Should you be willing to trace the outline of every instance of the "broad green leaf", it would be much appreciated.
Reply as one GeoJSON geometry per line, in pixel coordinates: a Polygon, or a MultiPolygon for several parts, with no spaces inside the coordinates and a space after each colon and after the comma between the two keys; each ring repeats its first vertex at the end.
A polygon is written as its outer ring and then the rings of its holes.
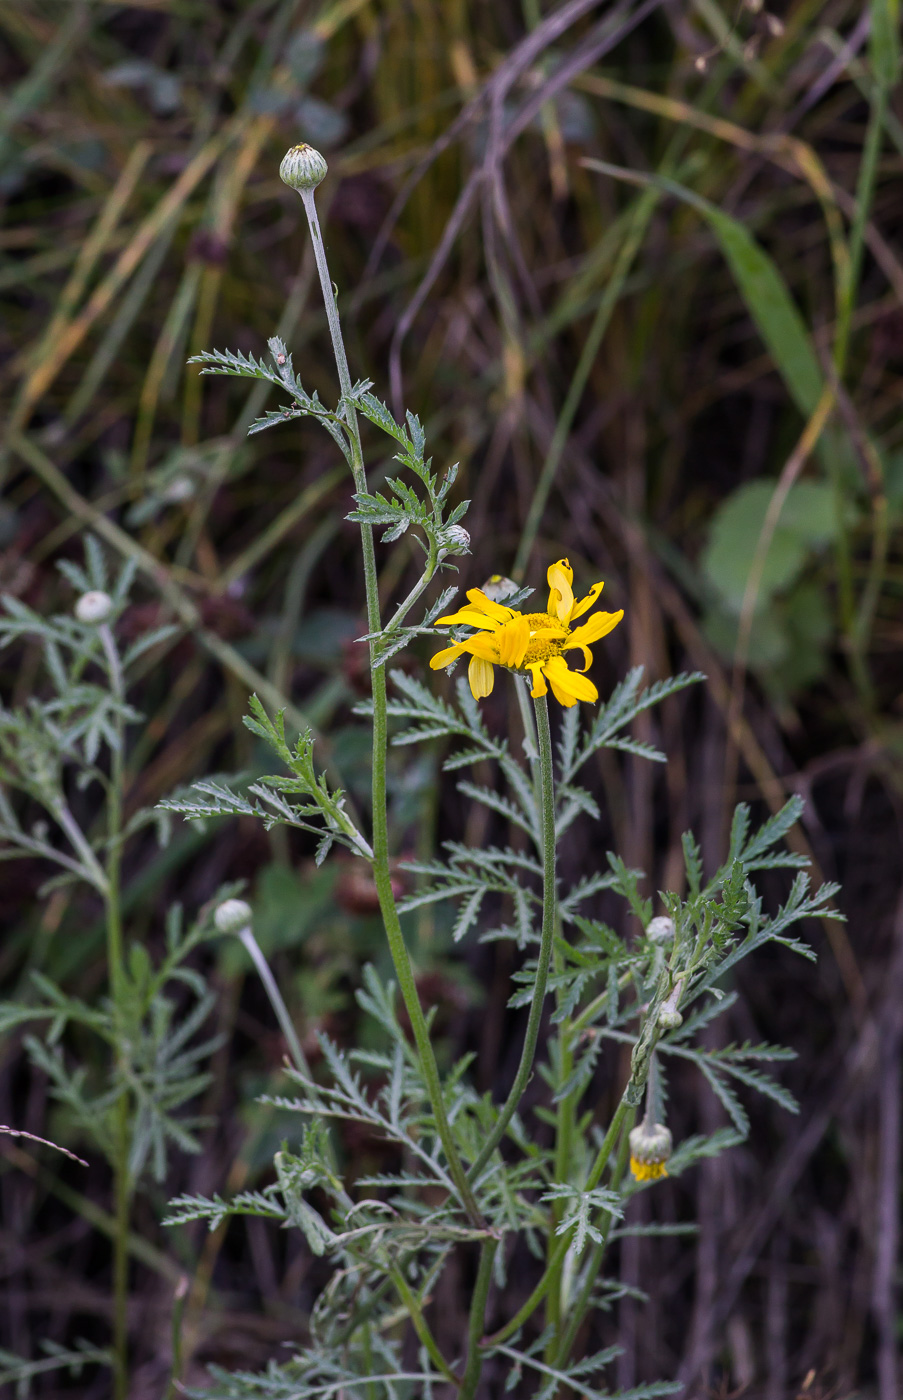
{"type": "MultiPolygon", "coordinates": [[[[729,610],[739,613],[775,484],[767,479],[745,484],[732,493],[719,507],[712,518],[708,540],[701,561],[705,575],[729,610]]],[[[765,557],[757,599],[757,610],[762,610],[773,596],[795,582],[813,553],[831,542],[836,533],[837,524],[832,489],[825,483],[802,480],[791,487],[765,557]]]]}

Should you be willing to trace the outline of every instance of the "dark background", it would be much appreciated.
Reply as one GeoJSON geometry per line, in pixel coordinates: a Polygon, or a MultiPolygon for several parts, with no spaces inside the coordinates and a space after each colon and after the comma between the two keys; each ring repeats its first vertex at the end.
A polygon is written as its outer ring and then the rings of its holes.
{"type": "MultiPolygon", "coordinates": [[[[353,371],[422,416],[437,465],[459,460],[473,555],[460,561],[462,588],[511,569],[557,423],[564,443],[524,580],[542,586],[548,562],[567,553],[581,591],[599,577],[626,621],[598,650],[594,676],[604,696],[632,664],[652,679],[698,667],[709,683],[672,699],[636,730],[668,751],[668,769],[608,756],[595,774],[603,825],[577,824],[561,855],[565,876],[596,868],[609,847],[648,871],[651,892],[680,881],[680,833],[692,826],[710,869],[722,856],[726,814],[741,799],[763,814],[796,791],[808,800],[797,842],[826,879],[840,879],[846,923],[809,927],[817,968],[779,949],[743,965],[720,1037],[789,1043],[800,1057],[780,1073],[802,1104],[798,1118],[753,1099],[749,1142],[634,1203],[638,1215],[700,1221],[698,1240],[632,1240],[621,1247],[620,1270],[650,1301],[623,1300],[598,1328],[623,1346],[619,1384],[680,1375],[693,1395],[895,1397],[903,974],[901,767],[903,264],[900,259],[903,104],[895,91],[883,131],[848,360],[824,455],[809,459],[764,579],[746,658],[736,656],[738,606],[770,492],[805,427],[704,217],[665,194],[639,229],[636,187],[584,167],[586,156],[641,173],[663,169],[741,222],[773,257],[825,362],[836,327],[830,219],[849,229],[869,118],[868,12],[858,0],[801,1],[761,11],[674,0],[647,8],[525,0],[234,0],[154,0],[132,3],[0,3],[0,302],[6,492],[0,509],[1,585],[41,611],[72,606],[55,564],[99,516],[122,524],[201,610],[204,625],[144,676],[134,698],[151,725],[134,756],[129,803],[150,804],[198,776],[247,768],[255,755],[240,722],[248,690],[229,658],[245,658],[334,736],[336,761],[365,796],[370,741],[351,708],[365,689],[357,528],[344,522],[352,488],[329,439],[301,423],[246,440],[248,385],[199,377],[186,356],[216,346],[261,354],[278,328],[306,387],[333,401],[336,389],[301,204],[277,179],[283,150],[303,138],[326,152],[331,172],[317,196],[353,371]],[[529,115],[561,60],[572,62],[571,80],[529,115]],[[600,23],[622,16],[625,31],[601,54],[600,23]],[[820,205],[804,172],[816,158],[825,177],[820,205]]],[[[192,1283],[184,1329],[190,1379],[209,1362],[255,1368],[299,1334],[322,1278],[301,1241],[254,1223],[175,1237],[157,1226],[169,1195],[263,1184],[285,1126],[253,1101],[277,1082],[282,1046],[260,989],[234,948],[216,948],[202,964],[218,990],[218,1051],[203,1150],[141,1199],[137,1224],[161,1254],[133,1271],[136,1398],[165,1391],[174,1287],[183,1271],[192,1283]]],[[[315,872],[307,846],[240,822],[133,850],[131,933],[155,946],[169,902],[197,910],[225,880],[247,879],[260,935],[309,1046],[318,1027],[344,1040],[364,1033],[353,998],[365,961],[386,961],[369,886],[339,856],[315,872]]],[[[0,1149],[0,1347],[37,1356],[41,1339],[107,1338],[108,1248],[89,1211],[108,1200],[105,1176],[7,1138],[0,1149]]],[[[480,1088],[505,1088],[520,1040],[505,1010],[513,961],[506,944],[452,946],[442,907],[409,931],[446,1054],[478,1049],[480,1088]]],[[[0,866],[5,932],[0,967],[8,996],[38,967],[84,995],[103,990],[102,952],[89,896],[35,897],[46,871],[18,862],[0,866]]],[[[401,853],[428,853],[441,838],[500,839],[446,782],[436,803],[438,754],[402,750],[392,778],[401,853]]],[[[14,1038],[0,1050],[0,1121],[49,1137],[66,1131],[14,1038]]],[[[674,1076],[670,1122],[676,1138],[724,1121],[704,1084],[674,1076]]],[[[120,627],[135,635],[169,616],[146,576],[120,627]]],[[[416,564],[404,549],[380,552],[384,597],[404,596],[416,564]]],[[[441,1300],[440,1342],[463,1327],[467,1260],[441,1300]]],[[[33,658],[0,661],[4,700],[21,702],[33,681],[33,658]]],[[[37,1380],[34,1394],[103,1396],[106,1376],[37,1380]]],[[[496,686],[487,722],[517,732],[510,688],[496,686]]],[[[598,1073],[597,1102],[604,1116],[624,1072],[614,1059],[598,1073]]],[[[372,1168],[379,1145],[349,1139],[342,1145],[372,1168]]],[[[402,662],[425,677],[428,647],[402,662]]],[[[374,437],[371,469],[388,465],[374,437]]]]}

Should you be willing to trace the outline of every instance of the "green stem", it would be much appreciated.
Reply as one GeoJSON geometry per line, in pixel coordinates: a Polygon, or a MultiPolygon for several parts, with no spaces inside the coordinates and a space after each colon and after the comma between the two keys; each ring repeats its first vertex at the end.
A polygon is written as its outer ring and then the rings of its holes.
{"type": "Polygon", "coordinates": [[[494,1346],[505,1341],[523,1326],[531,1317],[536,1309],[546,1296],[553,1279],[553,1271],[560,1268],[566,1256],[570,1243],[570,1235],[564,1235],[558,1238],[545,1270],[529,1297],[515,1315],[497,1332],[486,1339],[486,1347],[494,1346]]]}
{"type": "MultiPolygon", "coordinates": [[[[562,1309],[561,1280],[565,1257],[553,1260],[555,1253],[555,1234],[563,1209],[563,1203],[556,1201],[551,1205],[549,1238],[547,1248],[547,1265],[550,1275],[550,1285],[546,1307],[546,1323],[555,1327],[555,1336],[560,1332],[562,1309]]],[[[560,1100],[557,1107],[554,1179],[555,1183],[567,1183],[572,1156],[576,1090],[560,1100]]],[[[568,1080],[573,1068],[572,1035],[567,1023],[560,1026],[559,1043],[559,1089],[568,1080]]],[[[553,1337],[546,1352],[546,1361],[550,1361],[554,1355],[555,1337],[553,1337]]],[[[559,957],[555,955],[556,972],[559,972],[559,957]]]]}
{"type": "Polygon", "coordinates": [[[438,1370],[454,1385],[458,1386],[459,1382],[446,1361],[427,1323],[416,1297],[404,1278],[403,1265],[390,1266],[390,1276],[395,1287],[407,1309],[416,1334],[438,1370]]]}
{"type": "MultiPolygon", "coordinates": [[[[866,229],[876,186],[882,139],[889,101],[889,88],[879,80],[874,93],[857,181],[855,214],[850,232],[847,276],[840,299],[833,353],[834,368],[839,382],[843,382],[864,253],[866,229]]],[[[841,622],[848,648],[851,675],[867,710],[873,709],[873,692],[870,674],[864,653],[863,634],[857,620],[852,572],[852,554],[846,516],[847,491],[833,453],[829,460],[837,523],[837,541],[835,547],[841,622]]],[[[870,600],[869,583],[863,599],[870,600]]]]}
{"type": "Polygon", "coordinates": [[[297,1069],[308,1081],[313,1082],[309,1066],[299,1042],[295,1028],[272,972],[250,926],[239,931],[239,937],[254,964],[284,1036],[297,1069]]]}
{"type": "Polygon", "coordinates": [[[589,1191],[594,1190],[598,1185],[622,1127],[628,1115],[633,1116],[635,1110],[627,1099],[625,1094],[621,1099],[589,1175],[584,1190],[589,1191]]]}
{"type": "MultiPolygon", "coordinates": [[[[559,1343],[554,1363],[561,1368],[565,1364],[590,1305],[592,1291],[602,1265],[614,1217],[612,1213],[606,1212],[599,1223],[603,1239],[594,1245],[585,1269],[582,1286],[569,1311],[567,1323],[559,1343]]],[[[611,1180],[611,1188],[618,1191],[624,1174],[629,1146],[629,1131],[632,1121],[634,1110],[630,1110],[630,1116],[624,1124],[617,1157],[611,1180]]],[[[610,1137],[621,1109],[626,1108],[623,1099],[609,1133],[610,1137]]]]}
{"type": "Polygon", "coordinates": [[[848,273],[839,310],[834,348],[834,364],[839,380],[843,377],[849,345],[850,334],[864,252],[865,234],[875,189],[882,136],[886,118],[889,94],[885,84],[878,83],[874,96],[857,181],[855,213],[850,233],[848,273]]]}
{"type": "MultiPolygon", "coordinates": [[[[372,685],[373,719],[372,801],[373,809],[373,873],[391,956],[412,1029],[436,1126],[449,1166],[449,1171],[469,1219],[479,1229],[484,1223],[453,1139],[442,1096],[441,1082],[396,906],[389,865],[387,802],[386,798],[387,702],[385,667],[377,665],[377,635],[381,628],[377,572],[372,527],[362,522],[361,529],[372,685]]],[[[312,190],[300,191],[308,221],[344,404],[343,411],[349,429],[355,490],[365,492],[367,485],[358,417],[350,401],[352,386],[341,328],[312,190]]]]}
{"type": "Polygon", "coordinates": [[[484,1333],[486,1305],[492,1278],[492,1269],[499,1240],[488,1239],[482,1244],[477,1276],[472,1297],[469,1318],[467,1360],[459,1392],[460,1400],[472,1400],[480,1379],[483,1357],[482,1344],[484,1333]]]}
{"type": "Polygon", "coordinates": [[[548,980],[556,918],[556,846],[554,776],[547,698],[541,695],[535,701],[539,753],[543,882],[542,927],[536,977],[521,1058],[513,1085],[496,1122],[468,1173],[469,1181],[478,1177],[502,1139],[523,1095],[530,1077],[535,1056],[548,980]]]}
{"type": "MultiPolygon", "coordinates": [[[[573,1235],[569,1233],[558,1238],[548,1260],[546,1269],[529,1297],[519,1310],[501,1329],[486,1340],[486,1346],[494,1346],[507,1340],[527,1322],[547,1295],[552,1284],[560,1275],[573,1235]]],[[[597,1186],[622,1128],[626,1124],[622,1146],[628,1142],[629,1129],[632,1125],[634,1110],[622,1097],[611,1124],[601,1146],[585,1189],[590,1190],[597,1186]]],[[[570,1332],[570,1320],[562,1344],[570,1332]]],[[[623,1173],[616,1176],[618,1183],[623,1173]]]]}
{"type": "MultiPolygon", "coordinates": [[[[130,1107],[127,1086],[129,1053],[124,994],[125,971],[122,931],[120,882],[122,815],[123,811],[125,726],[119,712],[115,720],[116,742],[111,748],[111,770],[107,796],[107,834],[109,842],[105,873],[106,883],[105,893],[108,973],[116,1034],[117,1069],[123,1078],[114,1110],[114,1210],[115,1230],[113,1246],[113,1400],[126,1400],[128,1392],[128,1253],[131,1188],[129,1167],[130,1147],[130,1107]]],[[[106,623],[99,628],[112,694],[120,706],[125,702],[125,686],[119,657],[111,630],[106,623]]]]}
{"type": "Polygon", "coordinates": [[[403,621],[414,604],[426,589],[434,576],[438,563],[438,558],[435,545],[431,544],[428,560],[423,574],[407,596],[399,605],[396,611],[384,629],[386,633],[394,631],[403,621]]]}

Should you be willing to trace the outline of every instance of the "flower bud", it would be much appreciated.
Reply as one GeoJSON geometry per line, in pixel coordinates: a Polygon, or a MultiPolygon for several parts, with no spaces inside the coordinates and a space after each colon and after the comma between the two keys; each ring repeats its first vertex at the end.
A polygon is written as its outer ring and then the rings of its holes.
{"type": "Polygon", "coordinates": [[[664,1124],[649,1123],[645,1120],[629,1133],[630,1159],[630,1171],[638,1181],[653,1180],[667,1176],[666,1164],[672,1153],[672,1135],[664,1124]]]}
{"type": "Polygon", "coordinates": [[[683,1018],[678,1008],[683,986],[683,980],[678,978],[670,993],[659,1009],[658,1018],[659,1025],[665,1030],[678,1029],[683,1023],[683,1018]]]}
{"type": "Polygon", "coordinates": [[[493,574],[482,586],[482,591],[493,601],[500,602],[505,598],[512,595],[518,591],[518,585],[508,577],[498,574],[493,574]]]}
{"type": "Polygon", "coordinates": [[[673,940],[675,932],[675,927],[671,918],[667,916],[657,916],[650,920],[645,930],[646,937],[653,943],[665,943],[673,940]]]}
{"type": "Polygon", "coordinates": [[[113,610],[113,601],[106,592],[99,590],[92,590],[80,596],[76,602],[74,610],[76,618],[82,623],[94,625],[99,625],[107,621],[113,610]]]}
{"type": "Polygon", "coordinates": [[[298,191],[313,190],[322,182],[328,171],[327,162],[321,154],[305,142],[291,148],[284,157],[280,166],[280,177],[287,186],[298,191]]]}
{"type": "Polygon", "coordinates": [[[252,910],[247,902],[237,899],[227,899],[218,906],[214,915],[214,923],[218,931],[225,934],[238,934],[251,925],[252,919],[252,910]]]}
{"type": "Polygon", "coordinates": [[[471,540],[469,532],[459,525],[450,525],[442,533],[440,539],[441,547],[444,552],[455,554],[464,554],[468,552],[471,540]]]}

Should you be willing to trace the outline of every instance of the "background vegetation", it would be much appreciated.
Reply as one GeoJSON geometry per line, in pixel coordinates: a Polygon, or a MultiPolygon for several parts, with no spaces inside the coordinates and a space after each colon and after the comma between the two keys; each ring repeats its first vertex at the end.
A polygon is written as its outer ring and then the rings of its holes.
{"type": "MultiPolygon", "coordinates": [[[[608,846],[653,872],[652,890],[680,881],[680,833],[694,826],[711,868],[737,797],[774,810],[794,791],[808,802],[796,842],[842,890],[848,922],[812,926],[818,969],[775,951],[742,968],[729,1036],[791,1043],[800,1054],[783,1076],[804,1106],[798,1119],[760,1101],[747,1145],[665,1187],[654,1201],[660,1219],[699,1220],[697,1240],[624,1238],[620,1268],[650,1299],[622,1298],[609,1319],[620,1384],[678,1375],[695,1394],[897,1397],[896,1366],[903,964],[901,709],[903,263],[898,185],[903,148],[894,5],[841,0],[724,8],[715,1],[467,0],[2,0],[0,146],[3,443],[2,588],[41,612],[72,607],[57,560],[81,557],[80,534],[90,526],[113,558],[137,560],[141,597],[119,624],[125,641],[169,620],[180,628],[132,694],[150,725],[128,757],[133,809],[213,771],[260,770],[264,760],[240,721],[250,689],[331,731],[333,759],[362,801],[368,786],[368,734],[352,708],[362,695],[362,599],[346,472],[317,428],[295,423],[246,440],[266,387],[199,378],[186,357],[217,344],[260,355],[274,332],[291,344],[299,377],[329,403],[336,396],[300,203],[276,178],[282,152],[304,138],[331,162],[319,202],[355,373],[422,415],[437,462],[461,461],[457,490],[474,500],[462,587],[499,572],[539,584],[549,560],[568,553],[580,583],[606,577],[606,605],[628,610],[594,674],[603,692],[636,663],[652,678],[700,668],[709,684],[674,697],[636,733],[669,753],[668,769],[608,755],[595,776],[608,823],[602,839],[575,832],[562,857],[574,869],[595,868],[608,846]]],[[[253,1221],[209,1234],[160,1230],[166,1200],[177,1192],[223,1193],[267,1181],[285,1124],[253,1099],[277,1084],[283,1045],[245,955],[225,942],[197,959],[218,995],[209,1027],[219,1033],[198,1155],[175,1155],[168,1178],[142,1199],[132,1259],[136,1398],[165,1392],[176,1293],[185,1378],[200,1380],[206,1361],[256,1367],[298,1333],[321,1280],[310,1253],[253,1221]]],[[[305,844],[241,821],[177,831],[162,852],[149,834],[124,871],[128,916],[155,949],[173,899],[194,915],[225,881],[246,880],[260,935],[309,1050],[317,1027],[352,1038],[363,963],[386,964],[373,890],[338,857],[317,870],[305,844]]],[[[104,1395],[107,1377],[41,1372],[41,1343],[107,1339],[109,1182],[97,1162],[85,1168],[23,1139],[2,1139],[1,1347],[36,1359],[33,1394],[104,1395]]],[[[411,933],[446,1054],[478,1049],[484,1089],[503,1090],[513,1074],[508,945],[453,946],[449,923],[428,909],[411,933]]],[[[103,931],[90,893],[36,895],[48,871],[38,861],[0,865],[6,995],[24,996],[34,970],[87,997],[103,985],[103,931]]],[[[418,857],[486,815],[435,797],[438,756],[409,760],[393,774],[395,807],[418,857]]],[[[0,1051],[0,1122],[79,1149],[79,1139],[12,1035],[0,1051]]],[[[724,1121],[720,1104],[691,1081],[674,1087],[674,1138],[724,1121]]],[[[34,684],[36,652],[11,650],[2,660],[3,701],[19,704],[34,684]]],[[[515,725],[501,687],[485,705],[491,726],[515,725]]],[[[349,1138],[342,1146],[373,1171],[376,1145],[349,1138]]],[[[463,1327],[460,1298],[441,1299],[445,1329],[463,1327]]],[[[386,597],[406,587],[383,571],[386,597]]],[[[426,652],[404,662],[423,676],[426,652]]]]}

